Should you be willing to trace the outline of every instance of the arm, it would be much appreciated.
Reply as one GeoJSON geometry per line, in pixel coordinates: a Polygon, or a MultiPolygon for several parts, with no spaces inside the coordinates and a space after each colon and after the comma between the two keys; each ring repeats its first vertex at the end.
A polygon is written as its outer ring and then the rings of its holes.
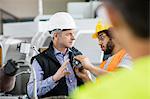
{"type": "Polygon", "coordinates": [[[93,66],[92,64],[88,66],[87,70],[88,70],[92,73],[97,76],[102,75],[108,73],[107,71],[95,66],[93,66]]]}
{"type": "Polygon", "coordinates": [[[123,68],[128,70],[132,70],[132,67],[131,67],[133,63],[132,62],[132,58],[127,54],[126,53],[120,62],[118,66],[118,68],[123,68]]]}
{"type": "Polygon", "coordinates": [[[100,67],[93,66],[87,57],[82,55],[77,55],[79,56],[75,56],[75,59],[79,60],[85,69],[89,70],[89,71],[97,76],[100,75],[107,73],[108,73],[108,72],[104,70],[99,68],[100,67]]]}
{"type": "MultiPolygon", "coordinates": [[[[40,96],[44,95],[45,94],[52,89],[58,84],[56,83],[55,82],[52,78],[53,77],[48,77],[47,79],[43,80],[43,76],[44,72],[43,73],[42,69],[39,64],[35,59],[32,64],[32,65],[34,68],[36,72],[36,75],[37,79],[36,77],[37,83],[37,95],[40,96]]],[[[30,79],[27,86],[27,92],[30,98],[31,97],[33,96],[33,80],[30,76],[30,79]]]]}

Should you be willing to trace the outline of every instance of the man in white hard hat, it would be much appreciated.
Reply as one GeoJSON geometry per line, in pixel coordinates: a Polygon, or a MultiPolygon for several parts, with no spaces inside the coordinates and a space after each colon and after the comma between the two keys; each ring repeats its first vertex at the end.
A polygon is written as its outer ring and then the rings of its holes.
{"type": "MultiPolygon", "coordinates": [[[[76,27],[75,23],[73,19],[68,13],[64,12],[59,12],[55,14],[50,18],[49,23],[48,31],[53,35],[53,39],[49,46],[49,48],[43,52],[36,56],[34,58],[32,65],[34,68],[36,72],[37,80],[37,93],[39,97],[59,96],[68,96],[68,94],[74,90],[77,86],[83,84],[83,81],[74,74],[72,61],[74,56],[79,55],[83,54],[82,53],[73,47],[72,48],[74,39],[75,41],[74,35],[76,27]]],[[[27,88],[28,93],[29,97],[32,97],[33,95],[33,80],[30,79],[27,88]]]]}

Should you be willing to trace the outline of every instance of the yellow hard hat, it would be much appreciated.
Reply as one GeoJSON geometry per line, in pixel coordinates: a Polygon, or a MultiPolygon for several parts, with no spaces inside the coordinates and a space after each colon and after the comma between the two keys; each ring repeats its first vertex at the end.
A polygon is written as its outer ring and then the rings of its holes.
{"type": "Polygon", "coordinates": [[[98,36],[98,32],[105,30],[107,30],[112,26],[109,25],[103,26],[101,22],[101,20],[99,20],[96,26],[96,31],[92,36],[92,38],[96,39],[98,36]]]}

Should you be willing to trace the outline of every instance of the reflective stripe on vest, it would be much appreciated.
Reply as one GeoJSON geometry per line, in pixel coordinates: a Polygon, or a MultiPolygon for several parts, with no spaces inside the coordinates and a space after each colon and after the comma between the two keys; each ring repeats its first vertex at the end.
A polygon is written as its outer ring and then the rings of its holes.
{"type": "MultiPolygon", "coordinates": [[[[123,57],[126,53],[125,49],[120,50],[118,53],[117,53],[114,55],[112,59],[108,65],[106,70],[109,71],[113,71],[119,64],[123,57]]],[[[105,63],[106,65],[107,60],[105,61],[104,61],[100,64],[100,68],[103,69],[104,69],[105,63]]]]}

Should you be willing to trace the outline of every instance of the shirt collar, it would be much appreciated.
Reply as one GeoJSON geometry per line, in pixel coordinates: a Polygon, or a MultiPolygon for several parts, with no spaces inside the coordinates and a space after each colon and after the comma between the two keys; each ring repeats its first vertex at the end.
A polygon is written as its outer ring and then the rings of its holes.
{"type": "MultiPolygon", "coordinates": [[[[55,56],[56,55],[60,54],[64,55],[61,51],[57,50],[53,45],[54,51],[55,56]]],[[[73,52],[68,48],[66,54],[65,55],[69,54],[69,52],[73,52]]]]}

